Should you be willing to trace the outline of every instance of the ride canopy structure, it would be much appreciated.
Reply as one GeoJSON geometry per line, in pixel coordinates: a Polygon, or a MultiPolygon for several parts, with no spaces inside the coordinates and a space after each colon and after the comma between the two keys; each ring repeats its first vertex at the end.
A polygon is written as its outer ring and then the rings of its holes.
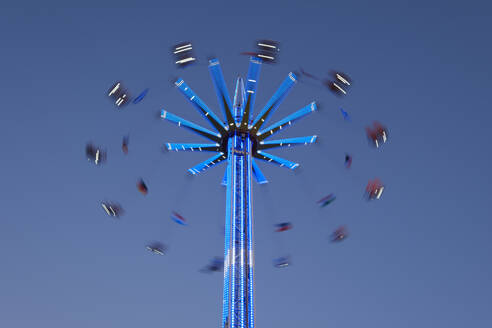
{"type": "Polygon", "coordinates": [[[283,100],[297,81],[296,75],[290,72],[278,89],[256,117],[251,119],[262,61],[257,57],[251,57],[245,86],[242,77],[237,78],[233,103],[227,90],[219,61],[215,58],[209,61],[209,69],[221,109],[226,121],[225,123],[208,107],[181,78],[174,83],[180,91],[214,128],[214,132],[179,117],[165,110],[160,111],[162,118],[194,132],[208,139],[211,143],[186,144],[182,143],[167,143],[167,149],[178,151],[205,151],[216,152],[214,156],[187,170],[194,176],[222,162],[228,162],[222,183],[227,188],[226,197],[223,307],[221,328],[255,328],[254,301],[254,261],[252,199],[252,175],[260,185],[268,182],[257,164],[256,158],[294,170],[299,164],[270,154],[264,151],[273,148],[287,147],[315,143],[317,135],[275,140],[267,140],[268,138],[317,109],[315,101],[309,104],[279,121],[265,128],[263,126],[283,100]]]}

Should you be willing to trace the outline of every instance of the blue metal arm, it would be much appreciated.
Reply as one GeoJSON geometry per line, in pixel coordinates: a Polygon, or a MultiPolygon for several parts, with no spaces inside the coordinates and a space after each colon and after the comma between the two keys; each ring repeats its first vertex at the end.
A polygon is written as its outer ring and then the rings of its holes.
{"type": "Polygon", "coordinates": [[[256,163],[257,162],[253,159],[252,158],[252,163],[253,175],[254,175],[256,180],[259,184],[263,184],[268,183],[268,181],[265,177],[260,169],[256,163]]]}
{"type": "Polygon", "coordinates": [[[297,79],[294,73],[290,72],[278,89],[272,97],[267,104],[257,116],[253,123],[252,132],[255,133],[257,132],[268,118],[279,106],[292,87],[297,81],[297,79]]]}
{"type": "Polygon", "coordinates": [[[185,83],[183,79],[178,79],[175,83],[176,86],[180,91],[192,104],[209,122],[219,133],[223,135],[226,133],[224,123],[217,117],[213,111],[209,109],[207,105],[203,102],[189,86],[185,83]]]}
{"type": "Polygon", "coordinates": [[[295,121],[304,117],[317,109],[316,103],[312,101],[312,103],[291,114],[285,118],[272,125],[265,129],[257,133],[258,140],[262,140],[272,135],[280,130],[284,127],[289,126],[295,121]]]}
{"type": "Polygon", "coordinates": [[[240,127],[243,128],[247,128],[249,124],[251,113],[253,110],[255,101],[259,75],[261,66],[261,60],[256,57],[251,57],[248,72],[246,84],[246,104],[244,110],[243,118],[240,127]]]}
{"type": "Polygon", "coordinates": [[[220,64],[217,59],[211,59],[209,62],[209,69],[215,88],[219,103],[226,119],[228,127],[235,124],[232,114],[231,110],[232,110],[231,100],[226,86],[220,64]]]}
{"type": "Polygon", "coordinates": [[[262,151],[257,151],[257,152],[254,156],[254,157],[268,162],[272,162],[277,164],[281,167],[285,166],[286,167],[292,169],[298,168],[299,164],[295,163],[276,156],[270,154],[262,151]]]}
{"type": "Polygon", "coordinates": [[[221,183],[223,186],[227,186],[227,168],[224,173],[224,176],[221,183]]]}
{"type": "Polygon", "coordinates": [[[220,145],[218,143],[214,144],[202,144],[182,143],[167,143],[166,145],[168,150],[181,151],[213,151],[217,152],[219,151],[219,147],[220,145]]]}
{"type": "Polygon", "coordinates": [[[220,153],[208,159],[189,169],[188,170],[191,174],[195,175],[223,161],[227,158],[225,154],[224,153],[220,153]]]}
{"type": "Polygon", "coordinates": [[[219,133],[214,133],[198,125],[188,121],[171,113],[170,113],[165,110],[161,110],[161,118],[165,119],[178,125],[188,129],[206,138],[215,142],[220,142],[220,137],[221,137],[219,133]]]}
{"type": "Polygon", "coordinates": [[[258,146],[258,150],[262,150],[266,149],[282,147],[289,147],[297,145],[307,145],[315,142],[318,136],[314,135],[312,136],[300,137],[283,139],[277,140],[265,141],[261,141],[258,146]]]}

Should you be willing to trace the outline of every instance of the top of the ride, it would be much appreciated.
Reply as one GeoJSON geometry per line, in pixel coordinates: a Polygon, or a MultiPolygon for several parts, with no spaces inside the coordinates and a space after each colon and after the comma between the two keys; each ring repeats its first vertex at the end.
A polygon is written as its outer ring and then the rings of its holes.
{"type": "MultiPolygon", "coordinates": [[[[243,79],[239,76],[236,81],[236,85],[234,97],[233,106],[234,113],[233,113],[236,124],[236,126],[241,123],[243,115],[244,106],[245,104],[244,103],[246,98],[243,79]]],[[[249,123],[249,118],[248,121],[249,123]]]]}
{"type": "Polygon", "coordinates": [[[255,118],[251,118],[254,107],[259,75],[262,59],[252,55],[250,59],[248,73],[245,81],[242,77],[237,77],[233,103],[230,98],[224,79],[219,60],[215,58],[209,60],[209,70],[215,89],[224,120],[220,119],[181,78],[176,80],[175,85],[179,90],[205,118],[216,132],[210,130],[163,110],[160,113],[162,118],[194,132],[211,141],[212,143],[197,144],[167,143],[168,150],[183,151],[211,151],[216,153],[214,156],[188,170],[191,174],[196,175],[219,163],[223,162],[231,156],[252,155],[253,175],[259,183],[267,182],[254,159],[258,159],[292,169],[298,168],[299,164],[267,153],[266,149],[312,144],[316,141],[317,135],[310,136],[275,140],[266,140],[279,131],[290,126],[299,119],[317,110],[316,103],[312,102],[281,120],[264,128],[266,122],[280,105],[297,81],[296,75],[290,72],[270,99],[255,118]],[[230,154],[227,148],[227,142],[230,137],[238,134],[248,138],[252,141],[252,149],[250,154],[241,151],[230,154]]]}

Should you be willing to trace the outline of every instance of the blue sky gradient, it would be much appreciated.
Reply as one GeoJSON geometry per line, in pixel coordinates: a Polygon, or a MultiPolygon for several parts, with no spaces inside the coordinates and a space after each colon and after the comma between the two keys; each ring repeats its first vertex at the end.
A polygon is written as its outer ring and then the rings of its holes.
{"type": "Polygon", "coordinates": [[[238,53],[251,50],[256,38],[269,38],[282,42],[278,66],[262,66],[254,114],[258,113],[288,73],[301,67],[319,75],[338,68],[354,78],[349,95],[339,100],[322,87],[298,83],[268,122],[275,121],[316,100],[321,110],[276,136],[283,138],[318,134],[319,144],[270,152],[301,164],[298,173],[259,162],[270,185],[254,185],[256,264],[256,322],[258,327],[305,327],[452,328],[492,326],[491,198],[490,97],[492,71],[490,38],[492,5],[485,1],[291,1],[209,2],[121,1],[107,2],[26,1],[0,5],[0,87],[2,98],[0,126],[1,153],[0,228],[0,327],[18,328],[31,327],[219,327],[223,276],[198,273],[211,257],[223,254],[223,224],[226,192],[220,184],[226,166],[220,165],[190,180],[185,171],[211,154],[160,152],[166,142],[205,142],[203,138],[156,118],[161,108],[208,128],[202,117],[170,83],[171,78],[181,76],[208,106],[221,116],[206,64],[207,55],[219,57],[230,94],[236,77],[247,73],[248,59],[238,53]],[[143,102],[117,110],[105,96],[106,90],[118,79],[135,95],[146,88],[151,88],[143,102]],[[200,64],[180,71],[173,66],[168,48],[182,40],[192,40],[200,64]],[[363,128],[377,119],[389,128],[389,142],[379,150],[369,148],[363,128]],[[86,161],[83,150],[89,140],[108,150],[108,164],[97,168],[86,161]],[[365,184],[377,176],[388,186],[379,202],[363,201],[365,184]],[[127,211],[120,221],[110,220],[99,205],[103,199],[119,201],[127,211]],[[152,256],[144,245],[155,238],[171,245],[167,257],[152,256]],[[344,223],[351,233],[344,243],[330,244],[329,233],[344,223]],[[272,267],[272,258],[290,253],[294,264],[284,270],[272,267]],[[189,227],[177,226],[168,216],[174,209],[188,219],[189,227]],[[292,231],[274,235],[273,223],[292,221],[292,231]],[[322,210],[314,202],[332,192],[337,200],[322,210]],[[143,197],[135,187],[140,177],[147,183],[149,194],[143,197]],[[121,138],[130,134],[129,155],[121,153],[121,138]],[[343,165],[345,151],[353,155],[352,169],[346,170],[343,165]],[[344,122],[339,107],[350,113],[353,122],[344,122]]]}

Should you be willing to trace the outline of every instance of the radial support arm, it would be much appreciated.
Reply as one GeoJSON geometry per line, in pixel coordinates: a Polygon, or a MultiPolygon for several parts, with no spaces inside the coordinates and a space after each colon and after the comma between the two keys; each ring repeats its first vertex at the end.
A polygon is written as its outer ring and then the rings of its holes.
{"type": "Polygon", "coordinates": [[[290,72],[278,89],[272,97],[267,104],[258,115],[253,123],[252,132],[256,133],[267,120],[268,118],[279,106],[292,87],[297,81],[297,79],[294,73],[290,72]]]}
{"type": "Polygon", "coordinates": [[[256,162],[253,158],[252,161],[252,166],[253,174],[256,180],[259,184],[263,184],[268,183],[268,181],[265,177],[260,169],[256,163],[256,162]]]}
{"type": "Polygon", "coordinates": [[[300,137],[283,139],[277,140],[265,141],[261,141],[258,146],[258,150],[261,150],[282,147],[289,147],[299,145],[307,145],[316,142],[317,137],[318,136],[314,135],[312,136],[300,137]]]}
{"type": "Polygon", "coordinates": [[[224,153],[220,153],[208,159],[189,169],[188,170],[191,174],[195,175],[202,172],[211,167],[223,161],[227,158],[224,153]]]}
{"type": "Polygon", "coordinates": [[[251,57],[248,72],[246,84],[246,104],[244,109],[243,118],[240,127],[244,129],[248,127],[252,110],[253,112],[259,75],[261,67],[261,60],[256,57],[251,57]]]}
{"type": "Polygon", "coordinates": [[[221,183],[223,186],[227,186],[227,168],[224,172],[224,175],[221,183]]]}
{"type": "Polygon", "coordinates": [[[161,110],[161,118],[165,119],[178,125],[188,129],[204,137],[217,143],[220,142],[220,137],[221,137],[219,133],[214,133],[198,125],[188,121],[178,116],[168,112],[165,110],[161,110]]]}
{"type": "Polygon", "coordinates": [[[288,168],[293,169],[297,168],[300,165],[297,163],[295,163],[279,157],[270,154],[262,151],[257,151],[257,152],[254,156],[254,157],[268,162],[272,162],[277,164],[281,167],[285,167],[284,166],[288,168]]]}
{"type": "Polygon", "coordinates": [[[265,129],[257,133],[258,137],[258,140],[263,140],[267,138],[280,130],[284,127],[291,126],[294,121],[298,120],[311,113],[317,110],[316,102],[312,102],[312,103],[291,114],[285,118],[272,125],[265,129]]]}
{"type": "Polygon", "coordinates": [[[216,115],[196,94],[184,81],[183,79],[178,79],[175,83],[176,86],[180,91],[192,104],[209,122],[219,133],[223,135],[227,132],[225,130],[224,124],[216,115]]]}
{"type": "Polygon", "coordinates": [[[181,143],[167,143],[166,146],[168,150],[181,151],[210,151],[219,152],[219,147],[220,145],[218,143],[214,144],[203,144],[181,143]]]}
{"type": "Polygon", "coordinates": [[[217,94],[218,100],[223,112],[227,122],[227,126],[233,126],[235,123],[231,112],[232,108],[231,100],[226,86],[220,64],[217,59],[213,59],[209,61],[209,69],[215,88],[217,94]]]}

